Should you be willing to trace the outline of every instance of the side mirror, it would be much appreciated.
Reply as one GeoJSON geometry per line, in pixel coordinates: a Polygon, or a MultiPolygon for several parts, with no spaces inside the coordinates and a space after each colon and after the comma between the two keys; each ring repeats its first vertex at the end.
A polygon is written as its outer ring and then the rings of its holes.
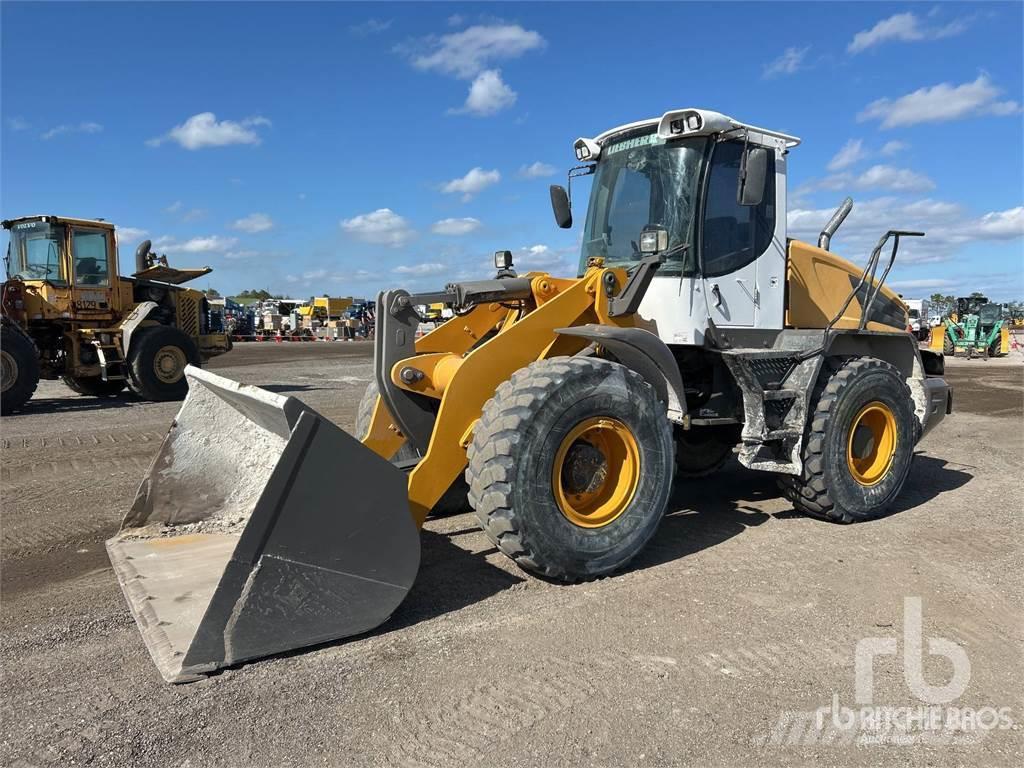
{"type": "Polygon", "coordinates": [[[552,208],[557,226],[564,229],[572,228],[572,215],[568,195],[564,187],[557,185],[552,185],[550,188],[550,196],[552,208]]]}
{"type": "Polygon", "coordinates": [[[754,147],[748,149],[741,162],[738,184],[737,201],[741,206],[755,206],[761,203],[764,195],[767,167],[767,150],[762,147],[754,147]]]}

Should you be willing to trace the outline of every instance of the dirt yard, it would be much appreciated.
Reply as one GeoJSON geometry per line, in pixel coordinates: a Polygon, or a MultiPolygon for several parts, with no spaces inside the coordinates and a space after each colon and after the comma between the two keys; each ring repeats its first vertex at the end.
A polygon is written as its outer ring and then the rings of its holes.
{"type": "MultiPolygon", "coordinates": [[[[803,517],[776,494],[773,478],[731,464],[710,479],[680,484],[656,539],[625,574],[567,588],[528,577],[492,548],[469,513],[427,522],[418,584],[390,621],[372,634],[241,666],[194,684],[164,684],[150,659],[108,564],[102,542],[116,530],[177,408],[122,398],[108,402],[76,396],[59,384],[45,381],[27,411],[2,422],[2,715],[0,761],[3,765],[226,766],[251,765],[569,766],[908,765],[1024,765],[1024,548],[1018,527],[1024,496],[1024,368],[1019,357],[951,362],[946,376],[955,387],[955,412],[920,444],[909,481],[893,514],[873,523],[842,527],[803,517]],[[832,704],[842,708],[911,709],[910,729],[842,731],[832,725],[832,704]],[[869,705],[855,700],[855,652],[861,640],[876,649],[869,705]],[[946,723],[954,707],[961,727],[948,731],[922,729],[922,709],[936,703],[946,723]],[[941,701],[941,688],[963,671],[962,656],[969,661],[967,687],[953,701],[941,701]],[[921,608],[922,633],[913,634],[914,605],[921,608]]],[[[348,430],[371,371],[370,344],[244,344],[209,366],[220,374],[300,398],[348,430]]]]}

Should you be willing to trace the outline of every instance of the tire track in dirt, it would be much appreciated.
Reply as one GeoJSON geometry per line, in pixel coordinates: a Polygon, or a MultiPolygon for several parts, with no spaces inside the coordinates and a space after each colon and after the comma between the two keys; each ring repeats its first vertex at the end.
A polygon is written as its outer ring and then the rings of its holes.
{"type": "Polygon", "coordinates": [[[388,733],[383,752],[389,764],[422,768],[451,764],[482,765],[493,759],[503,744],[552,715],[562,716],[599,692],[597,681],[602,677],[602,671],[621,670],[623,659],[610,653],[590,658],[587,665],[550,656],[540,658],[531,663],[540,669],[516,670],[497,679],[474,686],[430,711],[416,712],[409,717],[395,716],[395,729],[388,733]]]}
{"type": "Polygon", "coordinates": [[[103,431],[99,432],[67,433],[55,433],[40,435],[29,435],[3,438],[1,445],[6,462],[8,456],[16,457],[20,451],[44,451],[47,456],[92,449],[126,445],[135,446],[159,445],[166,433],[155,431],[115,431],[103,431]]]}

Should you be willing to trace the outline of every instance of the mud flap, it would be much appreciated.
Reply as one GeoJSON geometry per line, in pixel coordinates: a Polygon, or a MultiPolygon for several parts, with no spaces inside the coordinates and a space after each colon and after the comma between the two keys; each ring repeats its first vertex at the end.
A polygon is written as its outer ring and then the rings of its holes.
{"type": "Polygon", "coordinates": [[[234,382],[190,366],[186,370],[190,390],[118,534],[106,543],[110,560],[150,653],[165,680],[180,683],[239,662],[365,632],[385,621],[403,600],[415,579],[420,559],[419,533],[409,510],[406,474],[297,400],[234,382]]]}

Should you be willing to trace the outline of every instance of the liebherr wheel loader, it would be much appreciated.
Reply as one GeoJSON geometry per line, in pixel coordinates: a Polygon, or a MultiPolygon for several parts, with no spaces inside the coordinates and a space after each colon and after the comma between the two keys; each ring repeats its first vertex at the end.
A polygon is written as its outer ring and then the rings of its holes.
{"type": "MultiPolygon", "coordinates": [[[[375,372],[354,438],[298,401],[189,368],[190,392],[117,536],[107,542],[111,561],[154,660],[167,681],[183,681],[241,661],[369,631],[390,617],[409,591],[419,566],[418,530],[443,497],[462,494],[493,543],[526,571],[567,582],[596,578],[623,568],[657,532],[676,475],[709,473],[735,448],[744,467],[774,474],[795,508],[844,524],[880,516],[891,506],[909,473],[914,445],[952,409],[941,354],[919,349],[907,331],[907,309],[884,283],[902,238],[922,233],[889,230],[861,268],[829,252],[830,239],[853,204],[847,199],[813,245],[786,238],[786,187],[789,152],[800,140],[701,109],[682,109],[575,141],[576,175],[593,175],[578,274],[568,279],[539,272],[517,275],[507,252],[496,254],[496,279],[451,283],[436,293],[382,292],[376,306],[375,372]],[[444,302],[456,315],[419,339],[417,306],[444,302]]],[[[559,185],[550,191],[557,224],[571,227],[570,195],[559,185]]]]}

